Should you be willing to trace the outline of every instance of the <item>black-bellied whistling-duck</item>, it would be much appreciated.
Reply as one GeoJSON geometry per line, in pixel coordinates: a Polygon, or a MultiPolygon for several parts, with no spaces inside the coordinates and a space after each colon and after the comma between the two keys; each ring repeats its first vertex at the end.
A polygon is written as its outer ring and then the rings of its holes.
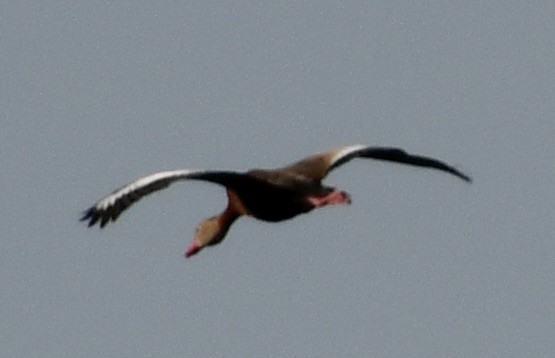
{"type": "Polygon", "coordinates": [[[222,185],[227,189],[228,203],[227,208],[220,214],[202,221],[197,227],[193,241],[185,253],[186,258],[194,255],[206,246],[216,245],[222,241],[233,222],[242,215],[248,215],[261,220],[273,222],[282,221],[323,206],[350,203],[350,194],[331,187],[323,186],[321,182],[330,171],[356,157],[369,158],[388,161],[440,170],[456,176],[467,182],[471,182],[471,178],[452,167],[438,160],[422,156],[408,154],[404,150],[396,148],[355,145],[339,148],[314,155],[285,167],[271,170],[255,169],[242,173],[226,171],[186,170],[164,171],[140,178],[116,190],[98,201],[84,213],[80,221],[88,221],[88,225],[92,226],[98,222],[101,228],[111,221],[115,221],[124,210],[144,196],[167,187],[172,183],[179,180],[204,180],[222,185]]]}

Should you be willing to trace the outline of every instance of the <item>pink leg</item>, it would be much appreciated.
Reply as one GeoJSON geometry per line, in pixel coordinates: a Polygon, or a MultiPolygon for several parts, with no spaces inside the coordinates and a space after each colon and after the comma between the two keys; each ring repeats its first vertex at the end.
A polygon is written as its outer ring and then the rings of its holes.
{"type": "Polygon", "coordinates": [[[351,204],[351,198],[349,194],[343,191],[335,189],[334,190],[325,195],[319,196],[308,196],[307,199],[314,207],[320,207],[330,205],[351,204]]]}

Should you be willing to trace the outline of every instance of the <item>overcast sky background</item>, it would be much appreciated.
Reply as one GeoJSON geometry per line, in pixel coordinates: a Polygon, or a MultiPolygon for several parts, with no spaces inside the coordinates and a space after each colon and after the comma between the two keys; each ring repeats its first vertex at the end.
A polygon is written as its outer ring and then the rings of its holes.
{"type": "Polygon", "coordinates": [[[555,351],[555,3],[512,1],[345,1],[203,2],[103,1],[4,1],[0,6],[0,200],[0,357],[329,357],[352,356],[397,357],[552,357],[555,351]],[[182,256],[199,221],[225,208],[223,189],[206,183],[179,183],[138,203],[107,230],[89,229],[78,221],[81,211],[112,190],[140,176],[161,170],[181,168],[243,169],[284,165],[319,150],[356,143],[396,146],[444,160],[474,177],[472,186],[440,172],[361,160],[355,161],[330,175],[327,182],[353,194],[352,206],[326,208],[278,225],[242,218],[232,228],[224,242],[186,261],[182,256]]]}

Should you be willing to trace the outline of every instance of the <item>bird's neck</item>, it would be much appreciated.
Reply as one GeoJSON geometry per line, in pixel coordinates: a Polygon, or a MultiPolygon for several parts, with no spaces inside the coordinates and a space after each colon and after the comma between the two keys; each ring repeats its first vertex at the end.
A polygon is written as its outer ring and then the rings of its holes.
{"type": "Polygon", "coordinates": [[[237,218],[241,215],[232,205],[228,205],[228,207],[217,217],[217,221],[219,226],[222,231],[227,231],[229,228],[237,218]]]}

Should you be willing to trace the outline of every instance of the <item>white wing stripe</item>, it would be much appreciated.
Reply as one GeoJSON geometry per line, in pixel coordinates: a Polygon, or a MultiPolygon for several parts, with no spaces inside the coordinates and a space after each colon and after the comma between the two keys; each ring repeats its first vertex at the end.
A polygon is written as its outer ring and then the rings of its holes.
{"type": "Polygon", "coordinates": [[[186,169],[184,170],[166,171],[153,174],[140,178],[135,181],[128,184],[98,201],[95,206],[96,209],[103,211],[115,205],[116,201],[132,192],[136,191],[153,183],[161,180],[174,178],[177,179],[184,177],[191,174],[201,172],[198,170],[190,170],[186,169]]]}
{"type": "Polygon", "coordinates": [[[365,145],[353,145],[351,146],[347,146],[340,149],[331,159],[329,165],[331,167],[333,167],[335,163],[342,159],[343,158],[353,153],[361,150],[367,148],[367,146],[365,145]]]}

